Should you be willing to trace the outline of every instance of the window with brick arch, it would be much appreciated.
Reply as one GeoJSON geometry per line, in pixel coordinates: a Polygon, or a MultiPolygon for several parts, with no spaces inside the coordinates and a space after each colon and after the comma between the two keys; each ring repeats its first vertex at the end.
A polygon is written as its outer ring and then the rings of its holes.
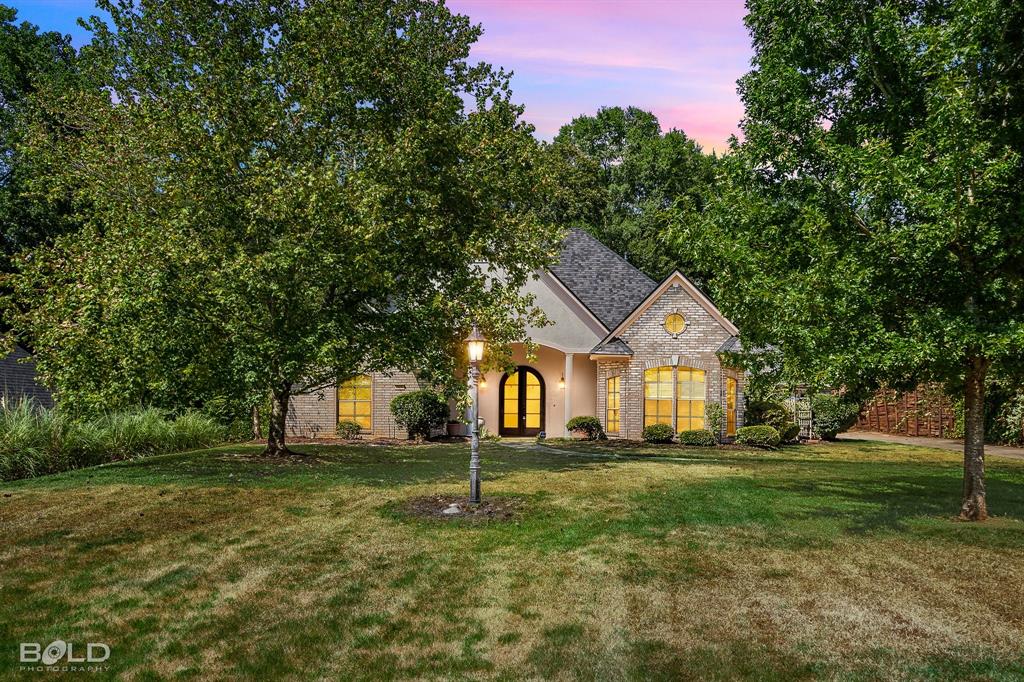
{"type": "Polygon", "coordinates": [[[614,376],[607,379],[606,385],[607,389],[606,394],[606,432],[616,434],[620,432],[620,376],[614,376]]]}
{"type": "Polygon", "coordinates": [[[338,389],[338,422],[349,421],[358,423],[363,431],[372,431],[372,378],[368,375],[358,375],[340,383],[338,389]]]}

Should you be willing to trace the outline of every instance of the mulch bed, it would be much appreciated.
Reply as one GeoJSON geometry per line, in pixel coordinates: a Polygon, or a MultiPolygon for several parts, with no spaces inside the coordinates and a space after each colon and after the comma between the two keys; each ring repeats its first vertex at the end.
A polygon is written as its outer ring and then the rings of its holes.
{"type": "Polygon", "coordinates": [[[475,523],[497,521],[510,521],[518,518],[524,510],[525,501],[518,497],[484,497],[480,504],[469,504],[467,497],[451,495],[434,495],[409,499],[399,506],[399,511],[408,516],[418,518],[445,521],[466,521],[475,523]],[[445,513],[446,510],[453,510],[457,508],[457,513],[445,513]]]}

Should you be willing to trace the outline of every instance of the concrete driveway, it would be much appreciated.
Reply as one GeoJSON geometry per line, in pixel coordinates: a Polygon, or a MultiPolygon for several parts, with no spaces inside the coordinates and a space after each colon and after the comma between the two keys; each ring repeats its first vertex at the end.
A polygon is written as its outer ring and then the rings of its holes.
{"type": "MultiPolygon", "coordinates": [[[[856,431],[839,434],[836,439],[845,441],[860,440],[878,441],[935,448],[945,450],[959,452],[963,452],[963,442],[959,440],[925,437],[914,437],[863,431],[856,431]]],[[[985,445],[986,456],[995,455],[1018,459],[1024,459],[1024,448],[1007,446],[991,445],[985,445]]]]}

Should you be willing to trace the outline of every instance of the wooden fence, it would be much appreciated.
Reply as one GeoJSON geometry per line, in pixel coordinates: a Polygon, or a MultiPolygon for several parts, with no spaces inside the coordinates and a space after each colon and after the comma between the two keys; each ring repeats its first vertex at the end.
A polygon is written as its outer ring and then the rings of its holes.
{"type": "Polygon", "coordinates": [[[911,392],[901,393],[891,390],[881,390],[863,406],[855,430],[871,431],[912,436],[953,437],[955,416],[950,401],[939,387],[924,384],[911,392]]]}

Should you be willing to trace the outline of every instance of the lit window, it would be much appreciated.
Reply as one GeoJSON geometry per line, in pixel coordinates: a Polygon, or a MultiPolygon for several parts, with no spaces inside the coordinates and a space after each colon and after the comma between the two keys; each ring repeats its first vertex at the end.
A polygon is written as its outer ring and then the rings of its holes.
{"type": "Polygon", "coordinates": [[[644,375],[644,426],[660,423],[672,426],[673,378],[673,368],[668,366],[646,369],[644,375]]]}
{"type": "Polygon", "coordinates": [[[665,318],[664,327],[667,332],[674,335],[681,333],[685,328],[686,324],[683,315],[676,313],[671,313],[665,318]]]}
{"type": "Polygon", "coordinates": [[[620,429],[620,377],[616,376],[607,379],[606,418],[606,431],[609,433],[618,433],[620,429]]]}
{"type": "Polygon", "coordinates": [[[357,422],[364,431],[372,431],[372,381],[370,375],[361,375],[351,378],[339,384],[338,391],[338,422],[345,421],[357,422]]]}
{"type": "Polygon", "coordinates": [[[677,372],[677,410],[676,431],[704,429],[705,397],[705,371],[697,369],[678,367],[677,372]]]}

